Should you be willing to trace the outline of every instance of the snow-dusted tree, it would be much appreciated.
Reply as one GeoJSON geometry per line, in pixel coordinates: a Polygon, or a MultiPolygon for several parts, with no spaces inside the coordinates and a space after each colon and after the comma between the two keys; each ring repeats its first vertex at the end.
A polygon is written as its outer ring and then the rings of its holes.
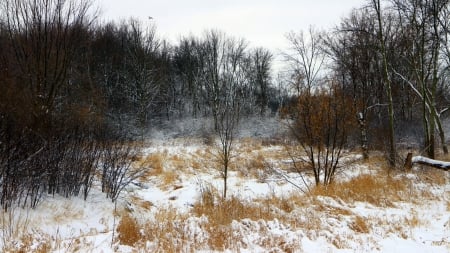
{"type": "Polygon", "coordinates": [[[429,157],[434,159],[435,153],[435,149],[436,129],[440,138],[444,153],[448,153],[448,149],[445,142],[445,136],[440,117],[440,112],[437,101],[439,88],[442,84],[442,79],[448,69],[442,56],[443,48],[445,48],[445,44],[441,44],[445,41],[445,23],[447,18],[446,11],[449,7],[448,1],[437,0],[427,1],[409,1],[394,1],[394,7],[398,12],[398,19],[405,31],[409,36],[408,50],[404,57],[408,69],[399,70],[398,67],[393,67],[394,73],[407,83],[421,100],[422,117],[424,133],[424,147],[429,157]]]}
{"type": "Polygon", "coordinates": [[[205,103],[202,88],[201,75],[203,67],[201,65],[200,53],[201,49],[200,43],[197,38],[190,36],[192,37],[182,38],[179,42],[179,46],[174,48],[174,57],[173,62],[174,66],[174,70],[178,80],[181,84],[181,89],[179,101],[183,104],[187,104],[192,114],[192,116],[197,117],[205,103]]]}
{"type": "Polygon", "coordinates": [[[242,40],[237,42],[230,40],[227,44],[227,52],[222,72],[220,78],[220,97],[217,106],[217,133],[220,139],[220,148],[219,157],[222,167],[222,176],[224,180],[223,198],[226,199],[228,173],[230,162],[232,156],[234,140],[241,114],[241,105],[244,98],[242,94],[243,89],[246,85],[247,79],[244,58],[245,44],[242,40]]]}
{"type": "Polygon", "coordinates": [[[145,126],[153,106],[155,108],[155,101],[160,94],[160,88],[161,82],[159,72],[159,67],[156,62],[158,58],[160,43],[155,34],[156,30],[153,25],[146,31],[144,31],[141,24],[135,20],[131,20],[127,26],[128,30],[127,32],[126,55],[125,60],[126,69],[124,91],[127,94],[136,110],[138,122],[141,127],[145,126]]]}
{"type": "Polygon", "coordinates": [[[214,127],[216,131],[218,128],[218,110],[221,86],[221,75],[226,64],[226,39],[225,34],[214,30],[206,32],[199,50],[201,55],[200,57],[202,69],[201,78],[202,87],[205,89],[208,106],[209,106],[214,119],[214,127]]]}
{"type": "Polygon", "coordinates": [[[389,131],[388,137],[389,141],[389,145],[388,154],[389,162],[391,167],[395,167],[396,163],[396,148],[395,139],[394,116],[394,106],[392,90],[392,81],[389,69],[388,59],[386,47],[386,40],[384,26],[383,12],[382,6],[379,0],[371,0],[371,7],[374,11],[376,15],[377,25],[377,35],[379,48],[379,52],[381,56],[382,60],[382,68],[383,80],[387,96],[388,104],[389,131]]]}
{"type": "Polygon", "coordinates": [[[250,78],[249,82],[253,92],[250,96],[255,96],[255,106],[259,107],[259,113],[261,117],[265,114],[269,101],[269,91],[271,80],[271,66],[273,58],[272,54],[267,50],[263,48],[255,48],[250,54],[250,66],[249,70],[250,78]]]}

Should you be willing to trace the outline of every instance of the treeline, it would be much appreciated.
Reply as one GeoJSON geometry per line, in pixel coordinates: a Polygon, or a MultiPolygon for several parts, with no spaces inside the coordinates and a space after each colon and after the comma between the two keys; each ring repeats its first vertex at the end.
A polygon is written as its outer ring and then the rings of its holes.
{"type": "MultiPolygon", "coordinates": [[[[311,28],[308,33],[291,33],[287,36],[292,46],[291,51],[286,54],[287,61],[291,63],[291,74],[290,85],[298,97],[290,108],[297,111],[299,103],[304,105],[305,97],[310,97],[305,101],[311,101],[330,88],[335,91],[329,91],[330,96],[345,96],[345,101],[351,101],[351,106],[347,106],[347,112],[353,114],[353,128],[345,136],[346,141],[350,138],[359,142],[364,156],[368,157],[370,148],[385,151],[390,165],[394,167],[400,164],[397,150],[399,146],[405,148],[417,148],[430,157],[434,157],[440,147],[443,153],[448,154],[446,131],[441,120],[449,113],[450,99],[449,67],[450,62],[449,25],[450,16],[449,1],[442,0],[420,1],[412,0],[392,1],[368,0],[362,7],[353,10],[349,16],[342,19],[341,23],[329,32],[320,32],[311,28]]],[[[307,122],[303,122],[303,128],[308,129],[307,122]]],[[[295,119],[302,119],[291,112],[295,119]]],[[[321,113],[316,111],[309,114],[321,113]]],[[[318,139],[312,135],[311,139],[318,139]]]]}
{"type": "Polygon", "coordinates": [[[339,147],[338,153],[349,144],[347,140],[352,137],[360,143],[363,153],[367,156],[370,149],[386,150],[392,165],[396,163],[396,148],[403,137],[413,134],[431,158],[435,155],[438,144],[447,152],[445,131],[441,119],[449,111],[450,91],[448,79],[450,58],[449,30],[449,2],[442,0],[419,1],[413,0],[366,1],[365,6],[355,10],[330,32],[291,33],[287,37],[293,47],[285,55],[288,66],[275,77],[272,68],[274,56],[265,48],[251,48],[245,40],[232,37],[216,30],[205,31],[203,35],[182,37],[174,46],[157,36],[156,27],[131,19],[120,22],[100,23],[91,0],[2,0],[0,6],[0,204],[5,208],[15,203],[34,206],[44,193],[87,196],[94,176],[100,167],[102,188],[114,201],[129,179],[139,174],[129,166],[138,149],[120,145],[135,137],[135,129],[145,129],[157,122],[185,117],[212,117],[216,131],[224,128],[224,121],[234,129],[241,116],[275,114],[282,109],[281,115],[296,123],[295,133],[299,139],[312,145],[339,147]]]}
{"type": "MultiPolygon", "coordinates": [[[[251,114],[255,112],[263,115],[267,112],[267,108],[274,90],[271,86],[271,67],[273,56],[268,50],[261,48],[251,49],[244,39],[237,39],[215,30],[205,31],[203,36],[182,38],[176,47],[157,37],[155,26],[144,27],[141,22],[131,19],[117,23],[113,22],[103,24],[94,22],[96,17],[89,16],[90,2],[64,1],[64,8],[56,11],[58,1],[24,1],[7,1],[2,5],[3,20],[1,28],[2,58],[3,104],[8,104],[17,109],[18,105],[8,101],[24,100],[20,106],[26,115],[35,115],[37,118],[59,114],[70,114],[85,121],[98,121],[105,117],[111,122],[118,123],[124,120],[132,121],[137,126],[148,127],[150,120],[184,116],[210,116],[215,114],[215,104],[225,90],[223,85],[232,74],[240,78],[240,92],[245,99],[245,114],[251,114]],[[61,10],[65,13],[53,13],[61,10]]],[[[29,118],[28,121],[42,121],[29,118]]]]}
{"type": "Polygon", "coordinates": [[[372,139],[386,139],[385,146],[389,153],[390,165],[395,165],[396,146],[405,138],[412,135],[421,142],[420,148],[430,157],[434,157],[439,145],[444,153],[448,153],[444,128],[442,124],[442,117],[448,112],[450,105],[449,65],[450,61],[449,41],[450,29],[449,25],[450,17],[449,1],[443,0],[420,1],[415,0],[389,1],[369,0],[366,5],[354,11],[337,26],[335,30],[328,34],[324,40],[326,51],[332,58],[335,71],[346,93],[352,95],[358,116],[363,143],[367,144],[366,133],[379,136],[372,139]],[[411,127],[418,127],[415,134],[411,127]]]}
{"type": "Polygon", "coordinates": [[[233,89],[233,99],[239,98],[239,113],[243,115],[265,115],[271,98],[271,65],[273,58],[270,52],[261,48],[251,49],[243,39],[237,39],[215,30],[206,31],[203,36],[182,38],[176,47],[157,37],[155,26],[144,27],[139,21],[131,19],[120,22],[99,23],[91,0],[7,0],[0,2],[0,203],[5,209],[14,204],[35,206],[44,193],[59,194],[69,197],[83,193],[86,198],[97,170],[101,175],[102,189],[114,200],[127,181],[125,177],[133,177],[138,174],[130,165],[136,149],[126,147],[137,132],[133,129],[144,129],[161,120],[184,117],[213,117],[217,128],[223,105],[231,101],[229,95],[233,89]]]}

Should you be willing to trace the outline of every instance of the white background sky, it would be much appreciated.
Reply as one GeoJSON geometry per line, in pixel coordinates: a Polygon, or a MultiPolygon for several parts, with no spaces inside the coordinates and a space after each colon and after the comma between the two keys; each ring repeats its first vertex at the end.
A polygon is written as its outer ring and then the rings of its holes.
{"type": "Polygon", "coordinates": [[[110,20],[119,20],[124,18],[135,17],[145,23],[153,22],[157,28],[157,33],[162,37],[174,43],[182,36],[186,36],[190,34],[201,35],[204,30],[214,28],[223,31],[228,35],[246,39],[251,47],[257,47],[261,46],[269,49],[276,54],[287,47],[288,43],[285,37],[287,32],[305,30],[311,25],[318,29],[327,29],[339,24],[341,17],[348,15],[353,7],[361,7],[366,1],[362,0],[99,0],[103,19],[110,20]],[[149,20],[150,15],[153,19],[149,20]]]}

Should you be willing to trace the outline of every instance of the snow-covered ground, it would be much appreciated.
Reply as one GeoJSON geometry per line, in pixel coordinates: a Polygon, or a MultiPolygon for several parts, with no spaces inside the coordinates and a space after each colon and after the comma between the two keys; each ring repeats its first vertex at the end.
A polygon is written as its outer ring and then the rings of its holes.
{"type": "MultiPolygon", "coordinates": [[[[200,215],[194,210],[206,189],[212,189],[220,195],[223,185],[221,175],[214,160],[214,148],[203,143],[202,139],[177,139],[158,138],[147,141],[141,159],[147,161],[139,164],[150,172],[137,183],[129,186],[121,195],[116,206],[101,193],[98,181],[94,186],[86,202],[80,198],[65,199],[57,196],[47,196],[35,210],[17,209],[3,213],[0,218],[1,232],[0,249],[27,252],[175,252],[183,251],[214,252],[224,251],[229,252],[450,252],[450,174],[446,172],[436,172],[416,167],[410,172],[393,172],[392,179],[407,185],[399,198],[392,198],[387,194],[382,204],[377,204],[367,195],[367,200],[349,201],[343,198],[315,193],[305,194],[278,175],[266,170],[262,159],[287,172],[288,176],[302,186],[302,182],[296,173],[290,173],[283,146],[265,145],[256,139],[242,139],[237,143],[236,156],[229,175],[228,195],[239,200],[247,206],[261,205],[261,210],[267,208],[269,213],[277,213],[273,219],[256,219],[252,215],[231,221],[226,229],[219,228],[213,231],[230,231],[223,235],[233,237],[221,247],[215,247],[211,241],[210,216],[200,215]],[[120,237],[126,230],[117,229],[125,215],[131,217],[138,226],[138,233],[143,237],[132,246],[126,245],[120,237]],[[285,200],[286,208],[269,204],[285,200]]],[[[338,175],[341,182],[366,174],[376,177],[384,173],[377,162],[365,163],[359,161],[346,166],[338,175]]],[[[306,182],[312,182],[311,175],[304,174],[306,182]]]]}

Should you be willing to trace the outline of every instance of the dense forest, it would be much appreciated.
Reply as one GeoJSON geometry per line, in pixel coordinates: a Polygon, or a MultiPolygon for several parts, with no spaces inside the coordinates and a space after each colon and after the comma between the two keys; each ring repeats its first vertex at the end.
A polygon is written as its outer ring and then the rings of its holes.
{"type": "Polygon", "coordinates": [[[87,197],[94,177],[100,170],[102,189],[114,202],[122,188],[137,174],[130,173],[126,160],[138,150],[130,145],[131,140],[142,137],[142,133],[161,122],[187,118],[212,118],[214,131],[221,138],[226,153],[236,126],[245,117],[276,117],[289,122],[290,131],[304,148],[322,146],[329,149],[359,148],[365,157],[374,149],[384,151],[392,167],[401,165],[396,149],[410,147],[422,150],[432,159],[437,152],[448,152],[444,120],[450,113],[450,7],[447,0],[371,0],[352,12],[330,31],[311,30],[288,33],[286,37],[292,47],[283,54],[284,67],[275,72],[273,65],[277,57],[265,48],[253,48],[243,39],[215,30],[207,30],[200,36],[187,36],[172,44],[159,37],[155,25],[147,26],[133,18],[119,22],[99,22],[94,1],[85,0],[1,0],[0,10],[0,204],[5,209],[15,204],[34,207],[45,193],[72,196],[82,194],[87,197]]]}

